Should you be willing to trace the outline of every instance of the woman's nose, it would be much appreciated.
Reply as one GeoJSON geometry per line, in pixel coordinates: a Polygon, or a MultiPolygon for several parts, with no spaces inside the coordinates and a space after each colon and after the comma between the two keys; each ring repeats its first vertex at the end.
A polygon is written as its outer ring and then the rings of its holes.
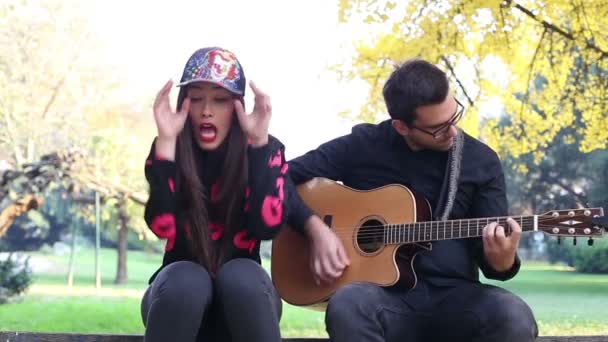
{"type": "Polygon", "coordinates": [[[209,106],[205,104],[202,108],[202,117],[206,118],[214,116],[213,115],[211,109],[210,111],[210,106],[209,106]]]}

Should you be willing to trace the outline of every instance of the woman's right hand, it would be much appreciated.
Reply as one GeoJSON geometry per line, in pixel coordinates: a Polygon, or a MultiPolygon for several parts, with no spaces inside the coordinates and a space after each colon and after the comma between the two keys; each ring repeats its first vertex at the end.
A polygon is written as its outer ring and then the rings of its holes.
{"type": "Polygon", "coordinates": [[[158,138],[162,141],[176,141],[178,135],[183,128],[187,117],[190,106],[190,101],[189,97],[184,100],[180,111],[176,112],[171,108],[169,96],[173,82],[170,79],[158,93],[153,106],[154,115],[158,131],[158,138]]]}
{"type": "Polygon", "coordinates": [[[158,132],[157,139],[155,145],[155,151],[157,156],[166,160],[173,161],[175,160],[177,137],[183,128],[187,117],[190,106],[190,98],[184,99],[180,112],[176,112],[171,108],[169,96],[173,81],[169,80],[157,95],[153,106],[153,110],[158,132]]]}

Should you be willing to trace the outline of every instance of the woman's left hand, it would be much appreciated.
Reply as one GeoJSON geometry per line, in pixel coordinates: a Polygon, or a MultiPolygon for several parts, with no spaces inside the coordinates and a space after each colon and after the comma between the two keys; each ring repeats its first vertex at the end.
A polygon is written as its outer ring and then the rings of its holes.
{"type": "Polygon", "coordinates": [[[255,96],[255,102],[253,110],[250,114],[247,114],[242,104],[239,100],[234,100],[235,109],[242,129],[248,138],[252,146],[257,147],[262,146],[268,143],[268,131],[270,119],[272,113],[272,109],[269,96],[263,92],[252,82],[250,82],[250,86],[255,96]]]}

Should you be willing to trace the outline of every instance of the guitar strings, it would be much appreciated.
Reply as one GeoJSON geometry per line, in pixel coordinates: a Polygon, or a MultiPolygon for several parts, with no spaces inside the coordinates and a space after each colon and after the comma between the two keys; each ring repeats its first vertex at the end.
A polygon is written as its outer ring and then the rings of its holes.
{"type": "MultiPolygon", "coordinates": [[[[357,237],[360,238],[377,238],[377,241],[390,244],[391,243],[420,242],[427,241],[444,240],[464,238],[478,237],[482,237],[481,232],[476,232],[476,234],[470,234],[470,231],[469,234],[460,234],[455,236],[450,234],[443,235],[442,233],[429,235],[419,234],[409,237],[404,235],[400,236],[388,236],[384,234],[370,235],[364,235],[358,234],[357,237]],[[396,241],[390,241],[394,239],[396,241]]],[[[354,236],[351,234],[346,234],[341,232],[335,234],[342,239],[349,239],[354,236]]],[[[565,236],[592,237],[597,237],[599,234],[585,235],[578,235],[560,234],[565,236]]],[[[600,236],[604,234],[600,234],[600,236]]]]}
{"type": "MultiPolygon", "coordinates": [[[[369,238],[371,237],[380,238],[381,242],[385,244],[410,243],[419,242],[445,240],[465,238],[478,237],[482,236],[481,231],[476,234],[462,234],[455,236],[448,234],[444,235],[440,232],[439,234],[426,234],[426,236],[423,234],[414,234],[414,236],[410,236],[400,235],[388,236],[385,234],[366,234],[368,235],[361,234],[357,234],[358,238],[365,237],[369,238]],[[390,241],[392,239],[396,241],[390,241]]],[[[345,234],[344,232],[336,233],[339,238],[346,240],[351,240],[349,239],[354,235],[350,234],[345,234]]],[[[578,235],[578,237],[597,237],[597,235],[583,235],[585,236],[578,235]]],[[[570,236],[574,237],[576,235],[564,235],[562,236],[570,236]]]]}
{"type": "MultiPolygon", "coordinates": [[[[466,226],[471,226],[465,222],[470,221],[473,225],[478,224],[483,224],[483,219],[475,219],[471,220],[467,219],[461,219],[463,220],[439,221],[426,221],[414,222],[399,224],[386,224],[374,225],[360,226],[366,228],[411,228],[417,228],[417,226],[428,226],[437,228],[441,225],[446,226],[453,226],[457,224],[461,227],[464,221],[466,226]]],[[[534,218],[527,218],[522,220],[516,220],[520,225],[534,223],[534,218]]],[[[551,226],[555,226],[555,224],[546,224],[546,221],[553,221],[548,219],[544,220],[539,219],[538,222],[539,225],[551,226]]],[[[495,222],[497,222],[501,224],[506,223],[506,219],[497,220],[489,220],[483,225],[495,222]]],[[[339,227],[333,228],[331,229],[353,229],[346,227],[339,227]]]]}
{"type": "MultiPolygon", "coordinates": [[[[457,236],[464,235],[463,232],[470,236],[472,232],[476,232],[480,237],[483,227],[427,227],[421,226],[413,227],[399,227],[399,225],[375,225],[371,226],[364,226],[356,235],[359,237],[379,237],[393,239],[398,239],[402,237],[429,237],[442,235],[445,239],[448,235],[453,237],[455,232],[458,231],[457,236]]],[[[350,236],[354,229],[350,228],[333,228],[332,230],[337,234],[345,236],[350,236]]],[[[539,222],[538,225],[539,228],[553,228],[556,226],[552,224],[546,224],[539,222]]],[[[533,223],[533,220],[529,221],[523,220],[520,224],[524,225],[528,223],[533,223]]],[[[508,227],[506,228],[510,231],[512,230],[508,227]]],[[[418,240],[422,241],[426,240],[418,240]]]]}
{"type": "MultiPolygon", "coordinates": [[[[386,227],[370,229],[366,227],[366,228],[359,230],[358,236],[373,235],[397,235],[400,233],[399,229],[385,228],[386,227]]],[[[464,228],[460,229],[456,228],[437,228],[431,229],[428,226],[425,234],[429,235],[431,231],[433,235],[437,235],[436,233],[450,232],[477,231],[482,231],[484,227],[472,228],[464,228]]],[[[403,232],[414,231],[414,234],[420,235],[424,235],[425,228],[405,228],[400,231],[403,232]]],[[[343,229],[332,229],[335,233],[340,233],[344,232],[349,233],[354,231],[354,229],[345,228],[343,229]]],[[[538,227],[541,228],[553,228],[556,226],[552,225],[539,224],[538,227]]],[[[527,232],[532,230],[523,230],[527,232]]],[[[510,229],[509,226],[505,228],[510,229]]]]}
{"type": "MultiPolygon", "coordinates": [[[[415,222],[403,224],[388,224],[376,225],[360,226],[361,230],[368,232],[370,231],[379,232],[383,232],[389,229],[426,229],[424,228],[438,230],[438,229],[453,230],[460,229],[457,227],[446,227],[440,228],[439,225],[447,225],[448,223],[441,221],[433,221],[427,222],[421,221],[423,222],[415,222]]],[[[353,231],[353,227],[331,227],[331,230],[336,231],[353,231]]],[[[474,227],[465,227],[461,225],[462,222],[467,220],[454,220],[446,222],[458,222],[461,229],[479,229],[474,227]]],[[[534,219],[526,219],[517,222],[522,225],[534,223],[534,219]]],[[[497,221],[501,224],[506,223],[506,220],[502,221],[497,221]]],[[[543,223],[538,221],[539,227],[543,223]]],[[[548,225],[549,227],[553,227],[555,225],[548,225]]],[[[488,224],[492,222],[497,222],[491,220],[488,224]]],[[[453,226],[455,224],[449,224],[453,226]]]]}

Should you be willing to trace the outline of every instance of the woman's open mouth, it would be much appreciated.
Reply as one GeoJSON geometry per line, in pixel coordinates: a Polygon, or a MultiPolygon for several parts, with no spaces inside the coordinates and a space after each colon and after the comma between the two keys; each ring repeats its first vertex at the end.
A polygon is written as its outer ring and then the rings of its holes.
{"type": "Polygon", "coordinates": [[[217,135],[217,129],[213,124],[209,123],[203,123],[199,125],[199,139],[201,142],[210,143],[214,141],[216,139],[217,135]]]}

